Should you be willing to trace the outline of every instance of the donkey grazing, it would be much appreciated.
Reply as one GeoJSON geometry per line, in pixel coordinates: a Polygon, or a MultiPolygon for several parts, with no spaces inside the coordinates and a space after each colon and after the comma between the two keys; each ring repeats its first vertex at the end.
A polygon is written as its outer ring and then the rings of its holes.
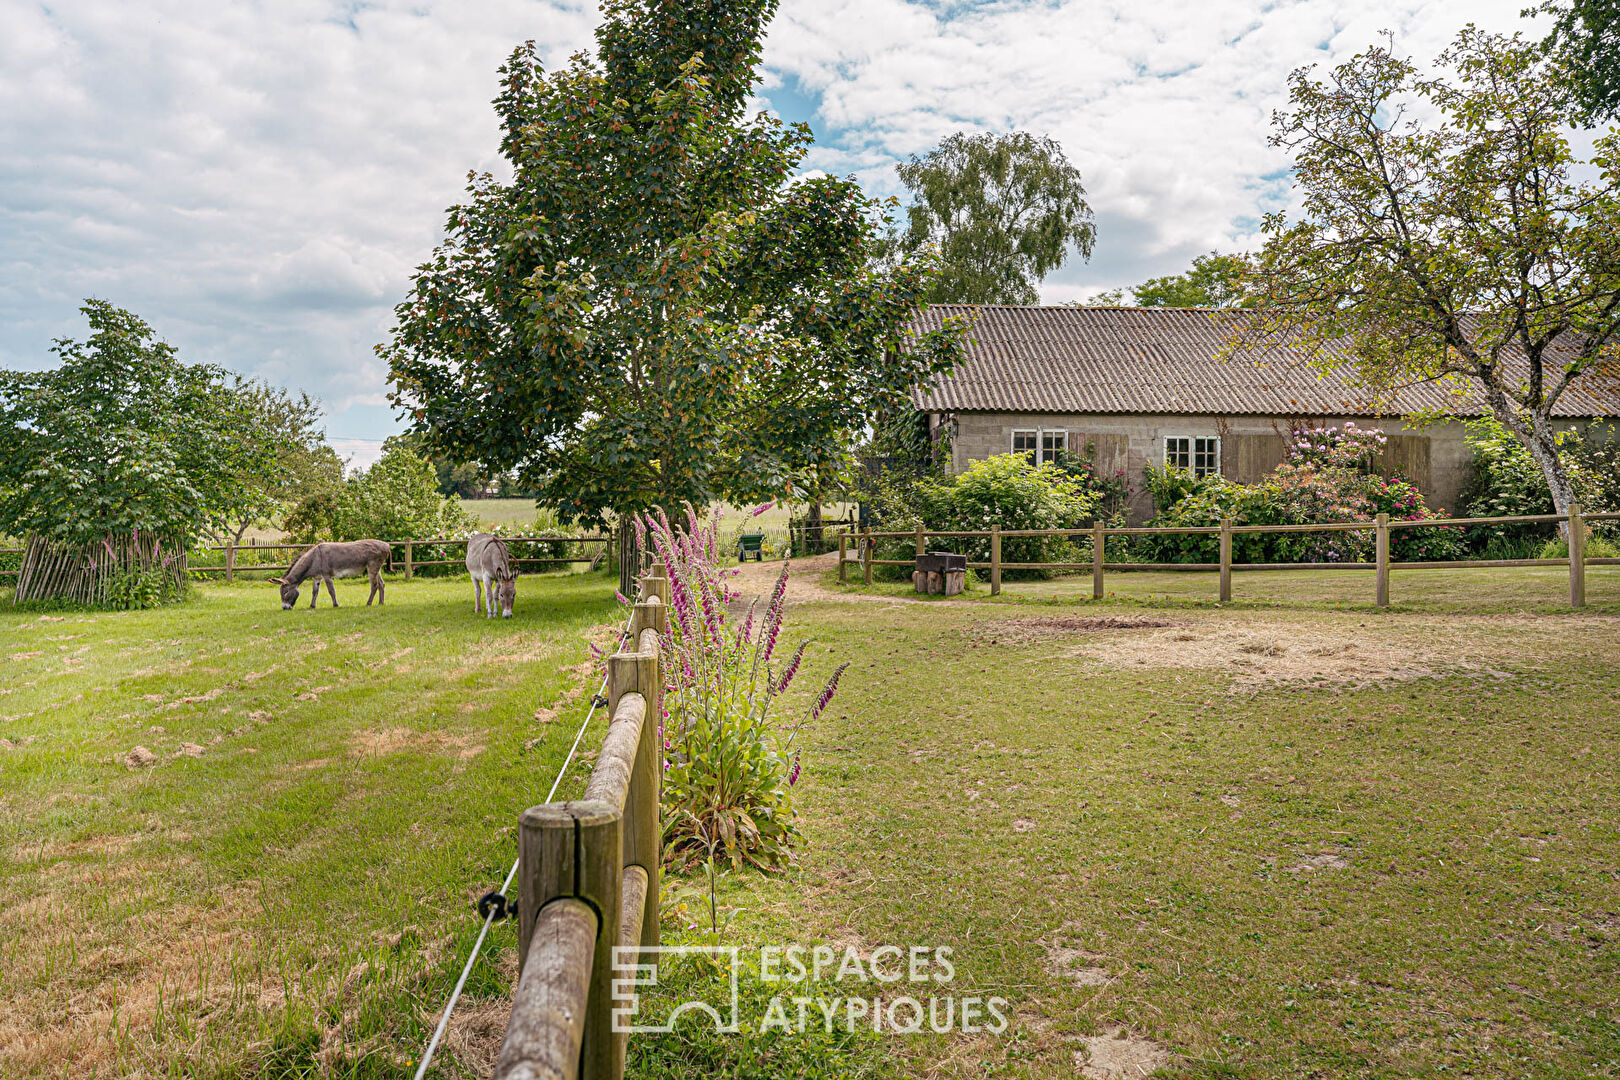
{"type": "Polygon", "coordinates": [[[475,612],[483,613],[487,603],[487,616],[494,619],[498,601],[503,618],[512,618],[516,590],[515,573],[504,540],[490,534],[477,533],[468,540],[466,564],[475,586],[475,612]]]}
{"type": "Polygon", "coordinates": [[[337,606],[333,578],[357,576],[363,573],[369,574],[371,589],[367,602],[368,607],[375,598],[379,604],[384,603],[384,584],[380,572],[382,567],[390,562],[391,545],[378,540],[367,539],[350,542],[328,542],[318,543],[298,557],[284,577],[269,579],[280,586],[283,610],[292,609],[299,600],[299,584],[310,577],[315,580],[310,607],[315,608],[320,592],[320,585],[324,581],[333,606],[337,606]]]}

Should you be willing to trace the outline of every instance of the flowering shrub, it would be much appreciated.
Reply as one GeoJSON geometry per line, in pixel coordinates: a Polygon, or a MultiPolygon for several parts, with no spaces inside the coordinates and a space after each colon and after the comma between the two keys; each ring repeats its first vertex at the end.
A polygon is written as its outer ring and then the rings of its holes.
{"type": "Polygon", "coordinates": [[[1080,493],[1091,501],[1095,510],[1110,519],[1123,513],[1132,491],[1124,469],[1105,471],[1097,467],[1095,442],[1091,442],[1078,454],[1063,450],[1058,451],[1054,464],[1063,473],[1070,478],[1080,493]]]}
{"type": "MultiPolygon", "coordinates": [[[[1345,427],[1297,431],[1286,460],[1257,484],[1245,485],[1214,475],[1193,479],[1183,470],[1152,470],[1149,478],[1157,499],[1171,497],[1179,488],[1186,492],[1165,505],[1149,525],[1157,527],[1209,527],[1229,518],[1237,525],[1295,525],[1374,520],[1379,513],[1389,513],[1392,520],[1425,520],[1445,516],[1426,507],[1421,493],[1404,479],[1379,477],[1365,471],[1386,439],[1380,430],[1345,427]]],[[[1371,530],[1309,533],[1239,534],[1233,537],[1234,562],[1366,562],[1375,557],[1375,533],[1371,530]]],[[[1397,561],[1460,559],[1466,554],[1460,530],[1445,528],[1392,530],[1391,558],[1397,561]]],[[[1136,552],[1146,561],[1213,562],[1219,558],[1219,538],[1215,535],[1144,537],[1136,552]]]]}
{"type": "Polygon", "coordinates": [[[799,838],[791,794],[800,773],[800,756],[793,744],[800,723],[820,717],[833,697],[846,664],[838,667],[813,703],[785,735],[780,733],[785,694],[802,667],[807,640],[788,653],[777,650],[784,621],[788,566],[785,562],[762,614],[753,603],[739,624],[732,619],[729,606],[738,597],[726,582],[737,571],[720,568],[719,514],[705,522],[689,507],[681,528],[673,527],[662,513],[638,519],[643,541],[667,565],[670,582],[669,632],[664,642],[666,684],[661,726],[665,755],[663,822],[666,857],[676,870],[722,858],[733,866],[780,867],[799,838]]]}
{"type": "MultiPolygon", "coordinates": [[[[1438,526],[1416,529],[1393,529],[1390,534],[1390,558],[1395,561],[1453,561],[1466,558],[1468,553],[1465,528],[1460,526],[1438,526]]],[[[1427,509],[1421,492],[1408,482],[1398,478],[1369,477],[1367,496],[1373,514],[1387,513],[1392,521],[1421,521],[1444,517],[1444,513],[1427,509]]]]}
{"type": "Polygon", "coordinates": [[[1293,432],[1286,460],[1293,464],[1314,466],[1319,469],[1351,469],[1364,472],[1371,472],[1374,460],[1388,440],[1380,429],[1361,429],[1353,422],[1346,422],[1343,427],[1311,428],[1300,427],[1293,432]]]}

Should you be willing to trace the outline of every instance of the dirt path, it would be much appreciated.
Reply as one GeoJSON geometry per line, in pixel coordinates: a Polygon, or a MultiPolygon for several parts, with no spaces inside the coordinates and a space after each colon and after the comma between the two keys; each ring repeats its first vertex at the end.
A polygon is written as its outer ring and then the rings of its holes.
{"type": "MultiPolygon", "coordinates": [[[[809,602],[865,603],[869,605],[888,606],[921,602],[905,597],[841,592],[828,589],[822,583],[822,575],[836,569],[838,555],[834,553],[791,559],[787,598],[790,604],[809,602]]],[[[745,606],[756,597],[768,599],[782,568],[780,562],[748,562],[736,567],[737,573],[729,581],[739,593],[738,603],[745,606]]],[[[954,603],[958,602],[936,600],[932,603],[954,603]]]]}

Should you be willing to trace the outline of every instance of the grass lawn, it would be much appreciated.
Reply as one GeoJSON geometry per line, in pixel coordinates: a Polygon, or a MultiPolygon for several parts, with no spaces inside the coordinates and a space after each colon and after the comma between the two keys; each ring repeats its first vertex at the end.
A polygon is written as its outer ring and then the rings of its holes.
{"type": "MultiPolygon", "coordinates": [[[[1000,1035],[636,1036],[632,1076],[770,1076],[1173,1077],[1620,1077],[1620,581],[1592,570],[1590,613],[1559,613],[1558,575],[1518,570],[1396,575],[1397,611],[1373,612],[1349,583],[1337,607],[1306,602],[1298,584],[1337,588],[1341,575],[1254,574],[1236,579],[1240,605],[1213,606],[1197,575],[1110,575],[1111,600],[1075,600],[1090,579],[1008,584],[1004,597],[914,602],[896,585],[864,591],[809,574],[784,637],[816,639],[789,706],[801,710],[837,659],[853,660],[832,710],[804,733],[805,771],[795,790],[809,844],[787,875],[724,875],[718,889],[728,945],[951,946],[957,968],[951,994],[1007,997],[1012,1024],[1000,1035]]],[[[511,622],[476,621],[464,581],[395,582],[386,610],[360,606],[361,584],[340,585],[341,610],[280,612],[266,584],[206,585],[186,606],[155,613],[0,612],[0,1076],[405,1077],[478,927],[469,904],[506,872],[516,811],[543,797],[591,690],[585,636],[617,615],[603,575],[524,579],[511,622]],[[150,766],[125,764],[137,744],[158,755],[150,766]]],[[[477,1076],[500,1039],[514,963],[512,929],[494,933],[438,1076],[477,1076]]],[[[707,898],[688,880],[666,900],[665,941],[706,940],[707,898]]],[[[745,1021],[777,990],[745,983],[745,1021]]],[[[872,996],[874,986],[843,983],[813,992],[872,996]]]]}
{"type": "MultiPolygon", "coordinates": [[[[0,1037],[0,1075],[403,1076],[477,931],[468,899],[498,886],[516,850],[511,828],[521,807],[543,799],[591,691],[586,633],[616,616],[611,582],[597,574],[524,579],[513,620],[488,622],[473,615],[471,589],[461,580],[393,582],[386,607],[364,607],[364,584],[340,583],[340,609],[281,611],[272,585],[206,585],[182,607],[147,613],[0,612],[0,1037]],[[150,765],[126,761],[138,745],[156,756],[150,765]]],[[[505,1024],[488,1011],[513,967],[511,932],[495,934],[455,1050],[475,1060],[505,1024]]]]}
{"type": "Polygon", "coordinates": [[[1467,574],[1397,575],[1396,592],[1414,611],[1268,609],[1295,597],[1284,573],[1238,579],[1260,602],[1227,609],[1164,597],[1191,584],[1187,575],[1111,575],[1110,583],[1152,601],[1071,602],[1071,582],[1009,584],[1005,602],[900,602],[898,589],[881,587],[879,603],[853,603],[829,573],[820,584],[838,600],[798,609],[830,654],[856,660],[830,718],[813,731],[801,790],[810,840],[798,877],[736,901],[757,911],[763,934],[797,912],[803,935],[859,944],[952,945],[957,955],[956,993],[1002,993],[1016,1016],[1003,1037],[892,1037],[914,1072],[955,1076],[1139,1076],[1157,1066],[1173,1077],[1592,1077],[1620,1075],[1620,589],[1594,572],[1594,596],[1609,597],[1585,615],[1557,614],[1556,575],[1507,570],[1469,584],[1467,574]],[[1554,614],[1513,614],[1546,603],[1554,614]],[[1471,614],[1477,599],[1501,613],[1471,614]]]}

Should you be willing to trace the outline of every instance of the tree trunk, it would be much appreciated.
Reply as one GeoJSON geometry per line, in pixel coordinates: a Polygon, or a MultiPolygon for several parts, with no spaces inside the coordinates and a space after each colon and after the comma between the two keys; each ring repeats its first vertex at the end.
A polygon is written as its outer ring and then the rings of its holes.
{"type": "MultiPolygon", "coordinates": [[[[1567,514],[1572,503],[1576,501],[1572,483],[1566,466],[1559,454],[1550,417],[1538,412],[1522,414],[1513,408],[1504,396],[1491,395],[1495,416],[1524,445],[1539,469],[1548,485],[1555,513],[1567,514]]],[[[1560,523],[1559,529],[1561,536],[1568,537],[1568,523],[1560,523]]]]}

